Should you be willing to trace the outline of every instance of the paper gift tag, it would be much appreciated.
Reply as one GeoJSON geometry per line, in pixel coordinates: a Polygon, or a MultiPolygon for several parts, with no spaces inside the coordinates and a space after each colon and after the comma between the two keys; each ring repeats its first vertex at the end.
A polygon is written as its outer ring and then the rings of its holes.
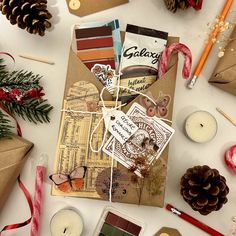
{"type": "Polygon", "coordinates": [[[114,7],[119,5],[124,4],[129,2],[129,0],[95,0],[66,0],[67,2],[68,8],[70,12],[71,13],[78,16],[84,16],[97,12],[114,7]]]}
{"type": "Polygon", "coordinates": [[[154,236],[182,236],[178,230],[173,228],[164,227],[158,231],[154,236]]]}
{"type": "Polygon", "coordinates": [[[138,130],[138,126],[123,112],[121,111],[115,110],[111,112],[108,110],[104,108],[102,110],[103,112],[105,125],[109,131],[122,145],[127,141],[128,141],[130,137],[134,135],[137,131],[138,130]]]}

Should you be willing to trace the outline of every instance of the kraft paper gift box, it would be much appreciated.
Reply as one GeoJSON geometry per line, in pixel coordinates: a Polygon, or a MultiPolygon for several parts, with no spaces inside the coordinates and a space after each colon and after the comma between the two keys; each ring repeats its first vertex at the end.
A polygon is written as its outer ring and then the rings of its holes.
{"type": "Polygon", "coordinates": [[[129,2],[129,0],[66,0],[70,13],[71,13],[78,16],[84,16],[101,11],[107,9],[115,7],[129,2]]]}
{"type": "Polygon", "coordinates": [[[1,210],[8,197],[9,196],[14,185],[22,169],[27,158],[27,155],[31,149],[32,149],[33,145],[32,143],[20,137],[16,136],[12,136],[11,138],[4,138],[0,139],[0,210],[1,210]]]}
{"type": "Polygon", "coordinates": [[[236,26],[230,37],[230,40],[225,50],[225,53],[223,57],[219,59],[219,60],[213,73],[210,79],[209,78],[209,83],[223,90],[236,96],[236,26]]]}
{"type": "MultiPolygon", "coordinates": [[[[158,188],[154,195],[150,193],[148,184],[154,184],[149,182],[144,187],[140,198],[137,193],[137,189],[130,181],[130,172],[121,164],[117,163],[117,169],[126,175],[128,178],[129,183],[125,185],[128,190],[126,191],[124,195],[112,198],[112,202],[118,202],[163,207],[164,205],[165,185],[167,173],[168,149],[168,145],[161,155],[161,156],[152,167],[154,176],[157,173],[155,185],[160,188],[158,188]]],[[[84,81],[94,84],[100,93],[104,86],[100,82],[81,61],[71,48],[69,54],[68,68],[65,86],[64,101],[66,100],[69,91],[74,84],[80,81],[84,81]]],[[[149,87],[146,93],[151,94],[155,101],[158,97],[160,92],[164,94],[168,94],[171,98],[168,110],[169,110],[168,115],[164,118],[172,120],[172,116],[174,99],[174,95],[176,82],[176,78],[178,59],[178,55],[173,55],[170,61],[168,71],[160,78],[149,87]]],[[[75,147],[71,147],[73,155],[65,148],[65,144],[62,143],[62,151],[60,148],[59,143],[61,142],[62,136],[68,138],[68,133],[63,130],[64,126],[63,118],[65,120],[64,112],[62,112],[61,121],[59,132],[58,144],[56,153],[55,162],[54,174],[61,174],[69,175],[72,170],[68,167],[76,162],[77,153],[73,151],[75,147]],[[64,159],[60,155],[72,155],[64,159]]],[[[53,184],[52,189],[52,195],[62,196],[85,197],[104,200],[108,200],[108,196],[104,198],[97,194],[90,194],[92,193],[83,194],[78,191],[65,193],[59,190],[57,185],[53,184]]],[[[140,95],[121,109],[126,113],[131,106],[135,102],[139,103],[140,95]]],[[[103,97],[105,101],[112,101],[113,99],[109,92],[105,90],[103,97]]],[[[175,37],[168,37],[168,44],[180,41],[179,38],[175,37]]],[[[89,149],[89,140],[87,140],[87,149],[89,149]]],[[[79,146],[77,146],[78,150],[83,148],[79,146]]],[[[124,182],[119,185],[123,186],[124,182]]],[[[77,113],[77,116],[82,115],[77,113]]]]}

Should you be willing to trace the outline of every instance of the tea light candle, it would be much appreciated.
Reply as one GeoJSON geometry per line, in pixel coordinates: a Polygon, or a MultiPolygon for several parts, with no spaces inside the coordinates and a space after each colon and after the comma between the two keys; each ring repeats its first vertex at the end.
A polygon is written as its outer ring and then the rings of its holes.
{"type": "Polygon", "coordinates": [[[80,236],[82,232],[83,228],[83,224],[82,220],[80,216],[75,210],[71,209],[65,209],[58,211],[53,217],[50,224],[51,234],[53,236],[80,236]]]}
{"type": "Polygon", "coordinates": [[[199,143],[203,143],[207,142],[211,140],[215,137],[217,130],[217,122],[215,118],[208,112],[204,111],[198,111],[193,113],[186,119],[185,126],[185,130],[187,135],[191,140],[199,143]]]}

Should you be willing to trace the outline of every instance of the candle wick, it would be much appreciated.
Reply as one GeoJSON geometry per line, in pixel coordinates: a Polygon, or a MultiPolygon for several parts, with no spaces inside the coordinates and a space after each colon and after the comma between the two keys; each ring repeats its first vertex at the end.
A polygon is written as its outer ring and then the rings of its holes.
{"type": "Polygon", "coordinates": [[[67,230],[67,228],[65,228],[63,233],[65,234],[67,230]]]}
{"type": "Polygon", "coordinates": [[[202,127],[204,127],[204,125],[202,124],[199,125],[202,127]]]}

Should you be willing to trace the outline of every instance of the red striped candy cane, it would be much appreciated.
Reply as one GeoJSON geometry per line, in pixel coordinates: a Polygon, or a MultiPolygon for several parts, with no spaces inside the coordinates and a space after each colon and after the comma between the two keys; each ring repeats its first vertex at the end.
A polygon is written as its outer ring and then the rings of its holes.
{"type": "Polygon", "coordinates": [[[41,212],[42,199],[43,183],[45,171],[45,167],[43,166],[37,166],[36,171],[35,189],[34,204],[34,211],[31,224],[31,229],[30,236],[37,236],[39,231],[39,224],[41,212]]]}
{"type": "Polygon", "coordinates": [[[225,162],[229,169],[231,169],[236,175],[236,164],[234,162],[233,158],[236,153],[236,145],[234,145],[228,149],[225,154],[225,162]]]}
{"type": "Polygon", "coordinates": [[[179,52],[183,54],[185,59],[184,62],[183,70],[182,71],[182,75],[184,79],[188,79],[190,75],[191,71],[192,61],[192,55],[190,49],[185,45],[181,43],[174,43],[167,47],[166,47],[162,53],[161,58],[159,64],[159,78],[165,74],[167,72],[169,60],[173,53],[179,52]]]}

